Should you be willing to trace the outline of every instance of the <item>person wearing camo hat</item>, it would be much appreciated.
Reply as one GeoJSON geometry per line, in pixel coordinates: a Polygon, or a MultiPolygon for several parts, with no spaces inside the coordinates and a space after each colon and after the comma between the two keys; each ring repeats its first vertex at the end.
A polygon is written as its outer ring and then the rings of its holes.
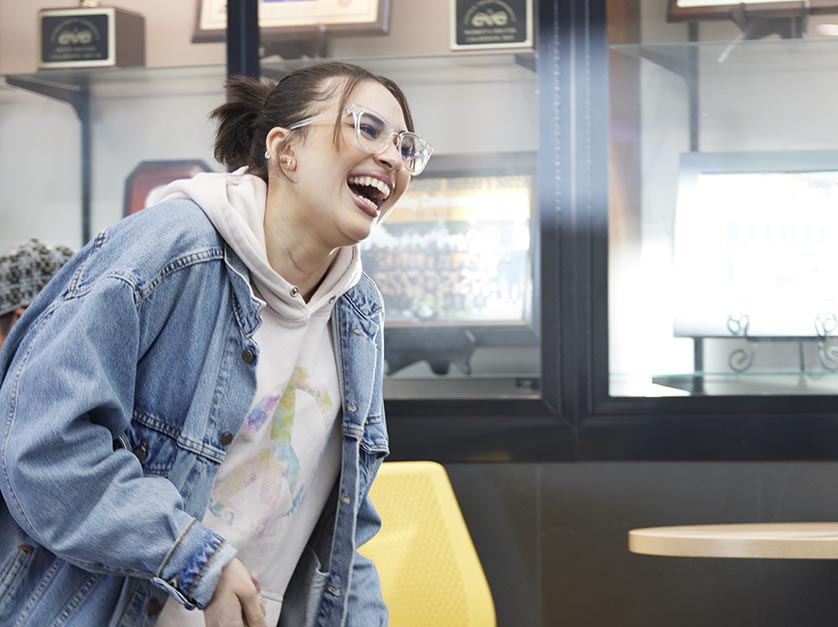
{"type": "Polygon", "coordinates": [[[71,249],[64,246],[56,246],[44,243],[34,238],[14,246],[0,257],[0,346],[1,348],[12,327],[39,293],[54,275],[74,253],[71,249]]]}

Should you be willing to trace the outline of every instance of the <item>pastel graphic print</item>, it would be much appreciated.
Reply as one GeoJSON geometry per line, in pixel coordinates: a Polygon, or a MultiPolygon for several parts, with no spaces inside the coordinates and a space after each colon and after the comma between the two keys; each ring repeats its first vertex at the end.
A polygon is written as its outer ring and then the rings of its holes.
{"type": "MultiPolygon", "coordinates": [[[[252,450],[228,475],[216,483],[209,505],[209,512],[229,526],[244,524],[257,534],[266,532],[283,518],[293,515],[305,495],[304,465],[312,472],[323,452],[322,448],[309,454],[307,459],[304,451],[295,450],[293,440],[295,421],[301,418],[298,403],[301,395],[307,395],[313,400],[320,418],[316,427],[324,434],[333,415],[333,403],[324,385],[314,380],[305,368],[296,367],[288,382],[273,387],[265,397],[255,405],[247,417],[237,440],[243,437],[251,441],[252,450]],[[245,514],[249,521],[236,519],[245,514]]],[[[317,438],[318,442],[325,444],[325,438],[317,438]]],[[[306,422],[314,416],[304,415],[306,422]]],[[[306,423],[307,428],[315,427],[306,423]]]]}

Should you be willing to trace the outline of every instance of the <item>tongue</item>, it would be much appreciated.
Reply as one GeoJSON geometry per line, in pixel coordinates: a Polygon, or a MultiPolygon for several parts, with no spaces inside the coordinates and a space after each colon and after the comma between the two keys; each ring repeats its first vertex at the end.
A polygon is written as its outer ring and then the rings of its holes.
{"type": "Polygon", "coordinates": [[[372,201],[377,205],[377,203],[373,195],[373,190],[367,186],[354,184],[349,183],[349,188],[357,195],[372,201]]]}
{"type": "Polygon", "coordinates": [[[363,193],[359,190],[358,186],[350,186],[351,193],[358,198],[365,208],[365,211],[374,217],[378,214],[378,203],[370,199],[363,193]]]}

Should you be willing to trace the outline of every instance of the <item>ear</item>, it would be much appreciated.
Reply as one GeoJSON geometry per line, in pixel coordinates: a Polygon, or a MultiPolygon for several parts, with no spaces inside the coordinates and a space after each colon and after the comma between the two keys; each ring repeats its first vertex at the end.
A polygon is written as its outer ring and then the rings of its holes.
{"type": "MultiPolygon", "coordinates": [[[[270,160],[276,160],[281,156],[279,153],[281,145],[288,135],[289,131],[287,129],[280,127],[273,127],[266,136],[265,144],[266,152],[270,154],[270,160]]],[[[293,151],[290,146],[286,146],[282,152],[283,155],[293,156],[293,151]]]]}
{"type": "Polygon", "coordinates": [[[18,321],[25,311],[25,307],[17,307],[12,313],[12,325],[13,325],[18,321]]]}

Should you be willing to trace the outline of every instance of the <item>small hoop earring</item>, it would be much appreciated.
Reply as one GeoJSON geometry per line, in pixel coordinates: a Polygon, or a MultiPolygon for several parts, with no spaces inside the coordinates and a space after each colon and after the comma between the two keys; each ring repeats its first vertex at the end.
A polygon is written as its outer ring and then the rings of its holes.
{"type": "Polygon", "coordinates": [[[269,150],[266,150],[265,154],[264,155],[265,159],[268,160],[271,158],[271,154],[269,150]]]}

